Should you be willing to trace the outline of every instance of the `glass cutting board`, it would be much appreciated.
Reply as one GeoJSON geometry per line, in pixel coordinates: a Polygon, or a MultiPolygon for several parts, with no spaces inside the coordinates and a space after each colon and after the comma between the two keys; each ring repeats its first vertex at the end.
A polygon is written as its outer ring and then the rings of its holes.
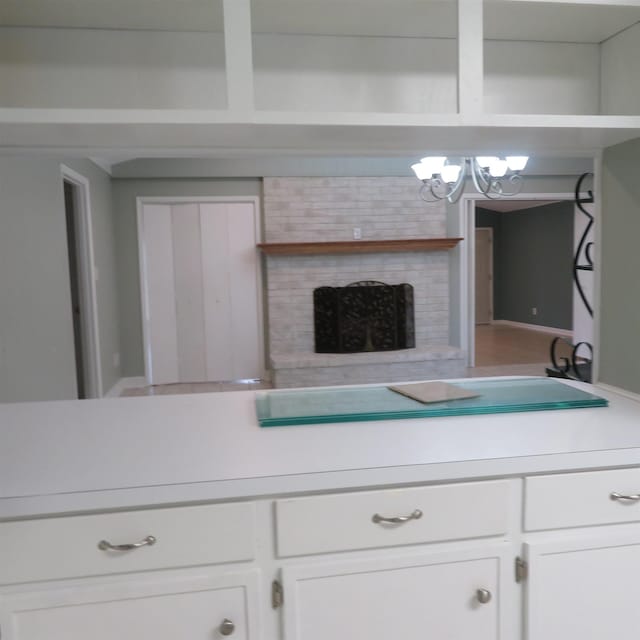
{"type": "Polygon", "coordinates": [[[478,397],[424,404],[392,391],[386,386],[372,386],[269,391],[256,395],[256,407],[259,424],[263,427],[363,421],[434,417],[597,407],[605,407],[609,404],[606,399],[570,386],[552,378],[520,378],[507,380],[487,380],[473,379],[452,383],[458,387],[480,394],[478,397]]]}

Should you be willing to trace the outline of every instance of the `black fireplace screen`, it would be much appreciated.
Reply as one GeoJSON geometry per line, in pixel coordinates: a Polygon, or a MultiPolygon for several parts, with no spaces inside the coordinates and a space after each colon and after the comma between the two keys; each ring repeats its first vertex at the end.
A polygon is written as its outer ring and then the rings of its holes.
{"type": "Polygon", "coordinates": [[[390,285],[374,281],[363,281],[350,284],[345,287],[319,287],[314,290],[314,307],[315,351],[319,353],[346,353],[395,350],[415,347],[413,289],[409,284],[390,285]]]}

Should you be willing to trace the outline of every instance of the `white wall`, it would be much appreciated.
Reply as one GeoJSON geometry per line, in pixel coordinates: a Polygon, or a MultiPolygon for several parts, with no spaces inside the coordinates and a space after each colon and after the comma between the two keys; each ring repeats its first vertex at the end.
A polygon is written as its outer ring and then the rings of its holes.
{"type": "Polygon", "coordinates": [[[258,34],[253,37],[255,73],[256,104],[258,108],[268,110],[415,112],[422,113],[451,113],[456,111],[457,97],[457,42],[453,39],[350,37],[258,34]]]}
{"type": "Polygon", "coordinates": [[[602,112],[607,114],[620,115],[640,115],[640,109],[640,46],[640,23],[626,30],[602,44],[602,112]]]}
{"type": "Polygon", "coordinates": [[[491,113],[538,114],[598,114],[600,93],[599,66],[599,44],[580,44],[502,41],[485,41],[484,110],[491,113]]]}
{"type": "MultiPolygon", "coordinates": [[[[70,399],[77,398],[64,201],[59,158],[0,157],[0,402],[70,399]]],[[[88,161],[64,162],[89,179],[91,184],[95,260],[100,276],[97,286],[97,296],[104,384],[113,384],[120,372],[113,364],[112,355],[119,342],[117,322],[117,298],[115,290],[113,243],[108,175],[88,161]]]]}
{"type": "Polygon", "coordinates": [[[82,29],[12,28],[0,28],[0,107],[103,108],[226,108],[226,91],[224,61],[224,38],[221,34],[185,32],[93,30],[82,29]]]}
{"type": "Polygon", "coordinates": [[[74,353],[62,180],[57,164],[50,160],[12,157],[0,159],[0,402],[75,398],[76,392],[74,353]]]}
{"type": "Polygon", "coordinates": [[[598,380],[640,394],[640,341],[638,337],[640,326],[640,286],[638,278],[640,271],[640,255],[636,242],[640,234],[640,187],[639,174],[640,138],[604,150],[602,166],[602,192],[600,245],[600,263],[599,338],[599,357],[598,380]]]}

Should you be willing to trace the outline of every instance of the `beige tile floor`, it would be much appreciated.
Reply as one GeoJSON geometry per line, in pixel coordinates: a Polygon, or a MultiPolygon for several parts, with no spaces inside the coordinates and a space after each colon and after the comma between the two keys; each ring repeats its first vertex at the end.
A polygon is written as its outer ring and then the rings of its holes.
{"type": "MultiPolygon", "coordinates": [[[[545,375],[545,369],[550,363],[549,352],[552,334],[501,325],[479,325],[476,329],[476,366],[467,369],[467,377],[474,377],[510,375],[545,375]]],[[[189,383],[181,383],[125,389],[120,396],[149,396],[243,390],[268,389],[273,386],[268,382],[259,380],[252,381],[189,383]]]]}
{"type": "Polygon", "coordinates": [[[227,391],[266,389],[271,388],[271,384],[265,381],[258,380],[249,382],[216,382],[194,383],[180,383],[132,388],[126,389],[121,393],[121,397],[167,395],[197,393],[205,393],[227,391]]]}

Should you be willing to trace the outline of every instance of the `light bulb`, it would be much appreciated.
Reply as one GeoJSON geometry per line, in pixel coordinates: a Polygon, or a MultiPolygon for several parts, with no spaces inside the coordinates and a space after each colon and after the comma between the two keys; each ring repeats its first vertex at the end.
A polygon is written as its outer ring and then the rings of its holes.
{"type": "Polygon", "coordinates": [[[495,158],[493,162],[489,166],[489,171],[491,176],[496,178],[503,177],[506,173],[508,169],[508,165],[506,160],[495,158]]]}
{"type": "Polygon", "coordinates": [[[432,178],[432,174],[428,173],[428,169],[424,163],[421,162],[411,165],[411,168],[414,172],[417,178],[422,181],[427,180],[432,178]]]}
{"type": "Polygon", "coordinates": [[[508,168],[512,171],[517,172],[522,171],[526,166],[529,158],[526,156],[507,156],[506,160],[508,164],[508,168]]]}
{"type": "Polygon", "coordinates": [[[438,156],[429,156],[421,159],[421,164],[425,165],[425,170],[429,173],[429,177],[441,174],[442,169],[444,166],[447,159],[446,157],[438,156]]]}
{"type": "Polygon", "coordinates": [[[455,183],[458,179],[462,168],[460,165],[452,164],[447,164],[441,169],[441,174],[442,180],[446,183],[455,183]]]}

